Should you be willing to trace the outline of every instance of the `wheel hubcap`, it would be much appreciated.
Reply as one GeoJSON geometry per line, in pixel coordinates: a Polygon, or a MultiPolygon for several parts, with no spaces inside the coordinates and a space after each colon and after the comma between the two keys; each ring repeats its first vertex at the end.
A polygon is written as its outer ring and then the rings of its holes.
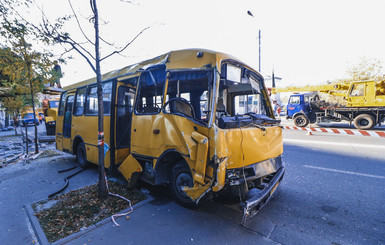
{"type": "Polygon", "coordinates": [[[369,123],[369,121],[365,119],[364,119],[360,121],[360,124],[363,126],[367,126],[369,123]]]}

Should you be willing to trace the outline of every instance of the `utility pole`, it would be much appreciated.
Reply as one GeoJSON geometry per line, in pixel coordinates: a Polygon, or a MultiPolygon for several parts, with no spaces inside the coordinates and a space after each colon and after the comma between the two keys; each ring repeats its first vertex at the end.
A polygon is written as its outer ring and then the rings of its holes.
{"type": "Polygon", "coordinates": [[[261,72],[261,31],[259,28],[259,33],[258,37],[259,43],[259,70],[257,71],[261,72]]]}
{"type": "MultiPolygon", "coordinates": [[[[261,31],[259,28],[258,36],[259,50],[258,57],[259,55],[258,60],[259,67],[258,71],[261,72],[261,31]]],[[[247,14],[250,16],[254,18],[254,16],[251,11],[247,11],[247,14]]]]}

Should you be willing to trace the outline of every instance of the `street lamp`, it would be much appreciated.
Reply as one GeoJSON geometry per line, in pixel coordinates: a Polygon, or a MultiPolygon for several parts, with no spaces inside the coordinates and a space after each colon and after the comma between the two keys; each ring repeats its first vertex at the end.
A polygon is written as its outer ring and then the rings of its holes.
{"type": "MultiPolygon", "coordinates": [[[[259,43],[259,67],[258,71],[261,72],[261,30],[259,29],[258,39],[259,43]]],[[[254,16],[251,11],[250,12],[248,9],[247,14],[250,16],[254,18],[254,16]]]]}

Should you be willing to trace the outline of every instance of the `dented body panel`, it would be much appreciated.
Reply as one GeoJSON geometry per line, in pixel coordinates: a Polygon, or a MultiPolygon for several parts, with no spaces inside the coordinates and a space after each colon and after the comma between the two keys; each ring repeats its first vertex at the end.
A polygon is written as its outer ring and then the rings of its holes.
{"type": "Polygon", "coordinates": [[[213,145],[214,145],[213,150],[219,158],[228,157],[227,169],[232,169],[250,165],[259,162],[276,157],[283,153],[282,134],[282,129],[279,126],[266,128],[266,131],[256,128],[220,129],[218,129],[216,140],[213,145]]]}

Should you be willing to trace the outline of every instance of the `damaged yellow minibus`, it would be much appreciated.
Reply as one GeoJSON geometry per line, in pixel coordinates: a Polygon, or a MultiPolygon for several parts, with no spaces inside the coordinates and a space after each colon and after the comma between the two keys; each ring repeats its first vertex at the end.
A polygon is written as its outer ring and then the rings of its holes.
{"type": "MultiPolygon", "coordinates": [[[[102,86],[103,90],[104,126],[106,147],[105,164],[107,168],[116,169],[126,178],[131,186],[139,179],[154,185],[168,185],[171,194],[177,203],[188,207],[196,205],[204,197],[213,194],[232,194],[238,198],[244,213],[243,222],[245,222],[263,207],[276,189],[283,177],[285,169],[281,156],[283,152],[282,129],[274,115],[263,78],[259,73],[235,58],[226,54],[207,50],[190,49],[170,52],[155,58],[104,74],[102,86]]],[[[56,123],[56,149],[76,155],[78,161],[83,168],[90,163],[98,164],[98,148],[96,77],[63,88],[56,123]]]]}

